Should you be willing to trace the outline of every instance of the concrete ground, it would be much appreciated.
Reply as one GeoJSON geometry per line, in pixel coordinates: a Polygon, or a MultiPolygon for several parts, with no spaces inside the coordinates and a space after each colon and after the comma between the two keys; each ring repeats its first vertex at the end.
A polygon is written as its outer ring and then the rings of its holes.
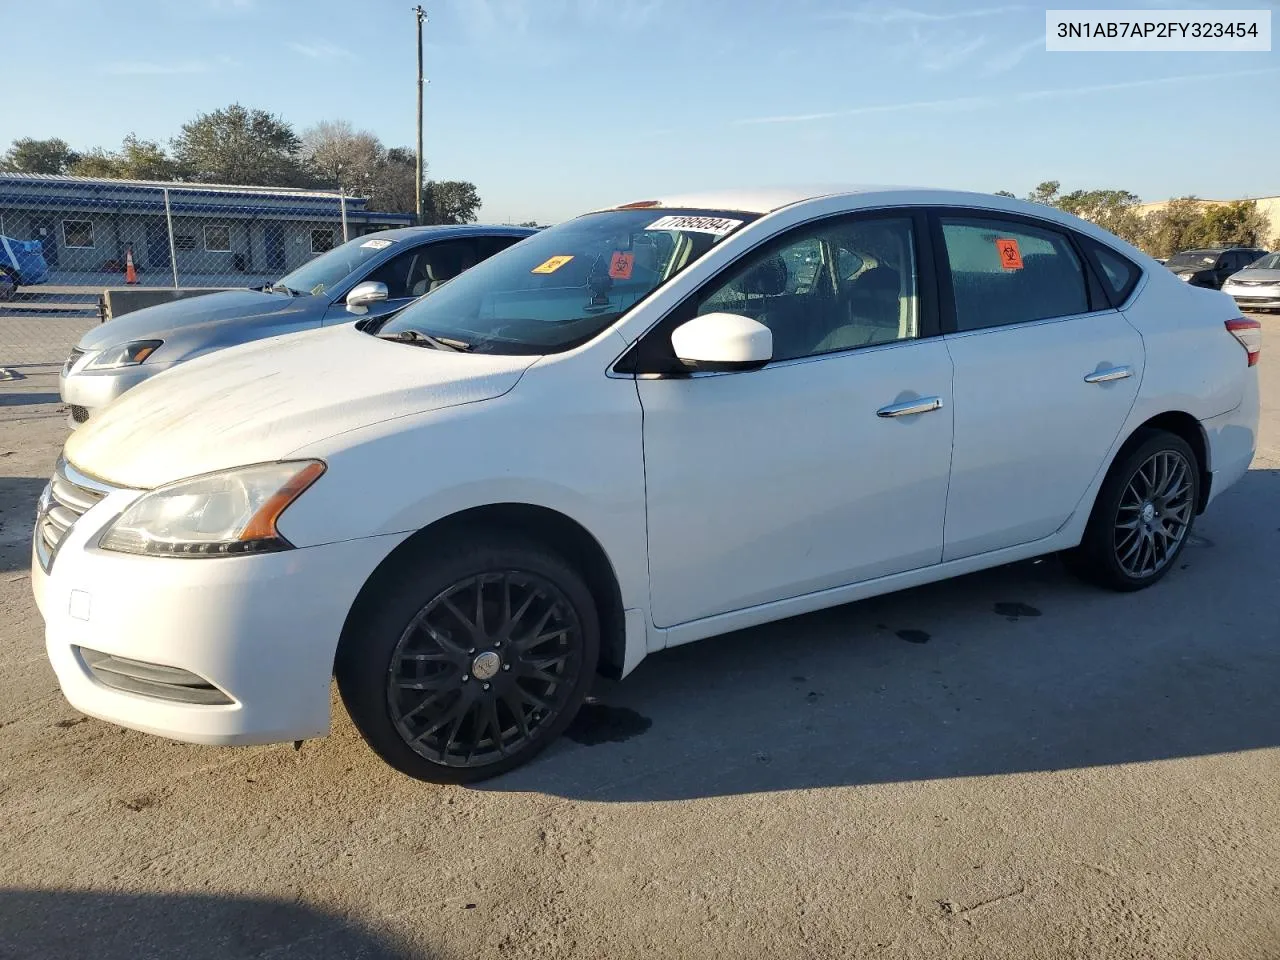
{"type": "Polygon", "coordinates": [[[20,366],[23,377],[0,386],[0,958],[604,957],[1239,958],[1280,958],[1280,349],[1280,318],[1269,317],[1263,358],[1264,426],[1255,468],[1203,516],[1177,570],[1153,590],[1123,597],[1078,585],[1052,559],[1013,566],[702,642],[651,657],[627,681],[602,687],[585,720],[535,764],[479,789],[424,785],[391,772],[364,747],[338,704],[331,737],[303,745],[219,750],[172,743],[82,717],[62,699],[47,661],[26,573],[32,510],[65,435],[53,363],[20,366]]]}

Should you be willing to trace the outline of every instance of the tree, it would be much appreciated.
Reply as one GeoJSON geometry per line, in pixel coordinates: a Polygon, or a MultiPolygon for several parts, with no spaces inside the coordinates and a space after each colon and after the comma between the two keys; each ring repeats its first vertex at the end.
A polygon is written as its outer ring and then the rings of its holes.
{"type": "Polygon", "coordinates": [[[1192,196],[1171,200],[1162,208],[1147,216],[1148,243],[1146,248],[1153,256],[1166,257],[1180,251],[1206,245],[1203,216],[1200,201],[1192,196]]]}
{"type": "Polygon", "coordinates": [[[302,143],[290,124],[272,114],[235,103],[228,107],[201,115],[182,126],[180,134],[171,141],[175,158],[195,181],[275,186],[307,186],[313,182],[303,165],[300,156],[302,143]]]}
{"type": "Polygon", "coordinates": [[[9,172],[18,172],[42,174],[63,174],[80,158],[60,137],[42,140],[26,137],[14,140],[10,148],[0,160],[0,169],[9,172]]]}
{"type": "Polygon", "coordinates": [[[1060,185],[1060,181],[1046,181],[1041,183],[1027,196],[1027,200],[1048,205],[1056,205],[1060,185]]]}
{"type": "Polygon", "coordinates": [[[1243,200],[1228,203],[1207,205],[1202,214],[1204,222],[1203,229],[1210,245],[1219,246],[1263,246],[1269,221],[1265,214],[1258,210],[1253,200],[1243,200]]]}
{"type": "Polygon", "coordinates": [[[416,171],[416,153],[409,147],[394,147],[387,149],[378,168],[377,177],[368,196],[368,209],[376,211],[415,213],[417,200],[415,187],[416,171]]]}
{"type": "Polygon", "coordinates": [[[83,176],[166,181],[180,180],[180,167],[157,142],[138,139],[134,133],[126,136],[118,153],[113,153],[97,148],[79,157],[71,166],[70,173],[83,176]]]}
{"type": "Polygon", "coordinates": [[[1065,211],[1095,224],[1136,246],[1140,246],[1146,241],[1147,221],[1139,211],[1140,198],[1130,191],[1113,189],[1095,190],[1076,190],[1057,198],[1053,205],[1065,211]]]}
{"type": "Polygon", "coordinates": [[[302,156],[321,186],[340,187],[354,195],[368,197],[374,192],[374,186],[386,157],[386,149],[375,135],[366,131],[355,131],[349,121],[323,121],[305,131],[302,138],[302,156]]]}
{"type": "Polygon", "coordinates": [[[459,224],[475,222],[481,201],[474,183],[464,181],[427,181],[424,199],[424,216],[428,223],[445,224],[459,224]]]}

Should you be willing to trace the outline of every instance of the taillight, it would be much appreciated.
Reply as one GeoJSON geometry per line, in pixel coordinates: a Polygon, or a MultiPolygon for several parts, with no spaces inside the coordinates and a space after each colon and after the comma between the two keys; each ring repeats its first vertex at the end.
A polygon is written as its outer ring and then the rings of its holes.
{"type": "Polygon", "coordinates": [[[1260,356],[1262,341],[1262,326],[1260,321],[1251,319],[1238,318],[1226,321],[1225,327],[1238,341],[1246,351],[1248,367],[1256,365],[1260,356]]]}

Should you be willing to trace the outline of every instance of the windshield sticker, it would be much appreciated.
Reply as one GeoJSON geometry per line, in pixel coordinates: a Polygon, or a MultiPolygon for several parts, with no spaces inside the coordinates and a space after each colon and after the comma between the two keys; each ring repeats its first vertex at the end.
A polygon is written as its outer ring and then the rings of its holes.
{"type": "Polygon", "coordinates": [[[573,255],[558,255],[549,258],[545,261],[531,270],[532,274],[549,274],[553,273],[575,258],[573,255]]]}
{"type": "Polygon", "coordinates": [[[392,245],[394,241],[387,239],[370,239],[361,244],[361,248],[370,248],[376,250],[384,249],[392,245]]]}
{"type": "Polygon", "coordinates": [[[700,216],[676,215],[660,218],[647,226],[645,230],[669,230],[710,233],[716,236],[722,236],[742,225],[743,221],[729,218],[700,216]]]}
{"type": "Polygon", "coordinates": [[[999,254],[1002,267],[1007,270],[1020,270],[1024,267],[1017,240],[1010,238],[996,238],[995,243],[999,254]]]}
{"type": "Polygon", "coordinates": [[[618,251],[614,253],[611,260],[608,274],[610,278],[624,280],[630,279],[632,275],[635,257],[634,253],[618,251]]]}

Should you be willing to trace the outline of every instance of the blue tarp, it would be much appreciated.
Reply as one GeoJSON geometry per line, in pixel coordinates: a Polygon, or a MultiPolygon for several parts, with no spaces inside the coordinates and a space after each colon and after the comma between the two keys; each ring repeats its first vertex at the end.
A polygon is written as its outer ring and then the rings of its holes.
{"type": "Polygon", "coordinates": [[[44,257],[41,240],[24,241],[0,236],[0,267],[7,268],[9,273],[18,279],[19,285],[30,285],[46,282],[48,278],[48,266],[44,257]]]}

